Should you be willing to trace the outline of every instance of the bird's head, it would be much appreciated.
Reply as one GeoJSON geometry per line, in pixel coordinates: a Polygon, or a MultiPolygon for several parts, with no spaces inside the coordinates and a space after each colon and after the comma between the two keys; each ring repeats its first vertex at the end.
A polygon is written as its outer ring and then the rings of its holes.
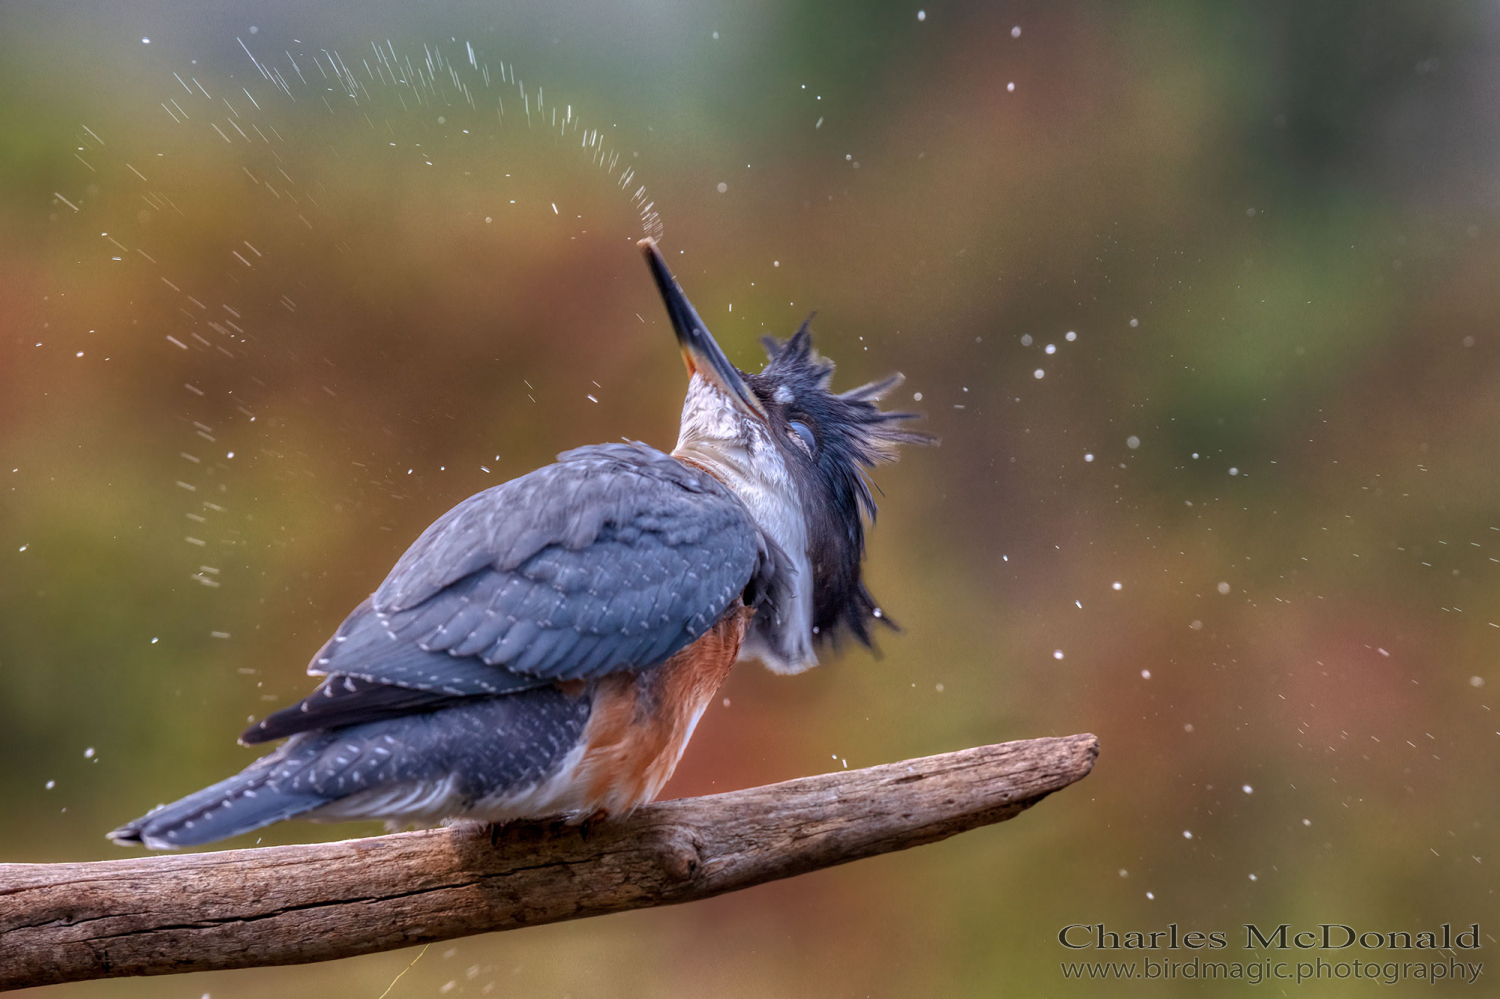
{"type": "Polygon", "coordinates": [[[797,585],[799,604],[778,649],[756,651],[775,670],[794,673],[815,664],[815,647],[847,631],[868,646],[872,619],[890,623],[863,584],[864,518],[876,513],[865,469],[896,458],[899,444],[934,443],[934,438],[901,425],[918,414],[881,411],[875,403],[904,380],[897,374],[840,394],[830,390],[835,365],[815,352],[806,321],[789,340],[763,339],[770,359],[759,374],[745,374],[730,363],[672,276],[653,241],[640,242],[663,298],[691,378],[674,455],[702,465],[731,486],[811,585],[797,585]]]}

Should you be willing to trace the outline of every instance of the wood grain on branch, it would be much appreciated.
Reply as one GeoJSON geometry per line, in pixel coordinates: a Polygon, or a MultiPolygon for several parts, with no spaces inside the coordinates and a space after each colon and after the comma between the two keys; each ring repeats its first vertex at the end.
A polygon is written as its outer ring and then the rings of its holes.
{"type": "Polygon", "coordinates": [[[557,823],[511,824],[497,831],[474,824],[342,842],[69,864],[0,864],[0,990],[88,979],[314,962],[468,935],[699,899],[878,854],[930,843],[982,825],[1006,820],[1090,772],[1098,751],[1094,735],[1078,735],[1001,744],[715,795],[653,803],[624,821],[603,821],[585,831],[557,823]]]}

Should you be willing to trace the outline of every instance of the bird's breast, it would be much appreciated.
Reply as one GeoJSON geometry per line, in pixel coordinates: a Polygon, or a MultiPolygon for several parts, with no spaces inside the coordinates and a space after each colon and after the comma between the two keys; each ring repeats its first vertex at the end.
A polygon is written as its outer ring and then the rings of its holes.
{"type": "Polygon", "coordinates": [[[621,815],[654,798],[670,778],[698,722],[737,658],[750,611],[737,603],[707,633],[657,667],[636,673],[616,673],[597,682],[589,720],[582,736],[583,750],[574,778],[589,803],[589,810],[621,815]]]}

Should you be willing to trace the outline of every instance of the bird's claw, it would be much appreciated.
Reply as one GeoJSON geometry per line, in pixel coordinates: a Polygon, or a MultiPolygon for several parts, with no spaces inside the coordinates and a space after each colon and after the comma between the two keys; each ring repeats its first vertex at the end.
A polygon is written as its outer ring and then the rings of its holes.
{"type": "Polygon", "coordinates": [[[597,810],[583,820],[579,827],[582,840],[587,841],[591,832],[595,822],[602,821],[608,817],[607,811],[601,808],[597,810]]]}

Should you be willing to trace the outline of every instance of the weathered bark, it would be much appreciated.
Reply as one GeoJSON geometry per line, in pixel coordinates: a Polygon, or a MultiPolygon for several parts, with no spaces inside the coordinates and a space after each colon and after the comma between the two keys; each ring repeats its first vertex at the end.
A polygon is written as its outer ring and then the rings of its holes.
{"type": "Polygon", "coordinates": [[[159,974],[321,961],[473,934],[694,900],[894,850],[935,842],[971,828],[1008,819],[1090,772],[1098,751],[1094,735],[1077,735],[1002,744],[721,794],[650,804],[623,821],[602,821],[586,831],[556,823],[513,824],[496,831],[476,824],[342,842],[70,864],[0,864],[0,990],[104,977],[159,974]]]}

